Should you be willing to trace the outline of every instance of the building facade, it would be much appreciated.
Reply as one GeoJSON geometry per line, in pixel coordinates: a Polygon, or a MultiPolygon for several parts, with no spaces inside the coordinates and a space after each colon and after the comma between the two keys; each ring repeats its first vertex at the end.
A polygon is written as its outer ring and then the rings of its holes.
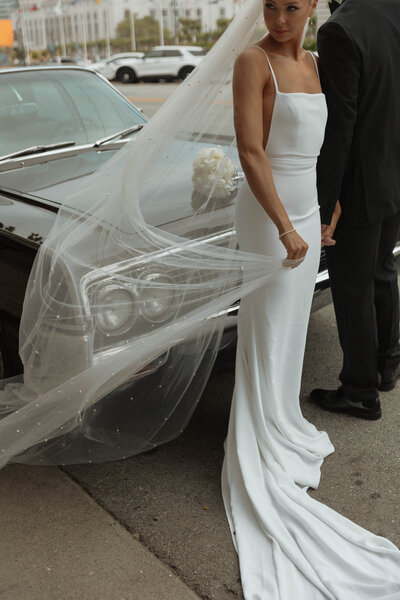
{"type": "MultiPolygon", "coordinates": [[[[14,12],[14,26],[22,32],[24,44],[29,50],[42,50],[60,45],[64,55],[66,44],[76,44],[77,49],[83,49],[83,55],[87,54],[87,43],[116,37],[117,24],[129,17],[134,28],[134,15],[140,18],[150,14],[174,35],[180,17],[196,20],[200,22],[202,31],[211,31],[217,29],[217,20],[221,18],[230,19],[237,13],[240,0],[41,0],[40,4],[29,0],[20,0],[20,9],[14,12]]],[[[319,26],[329,17],[328,0],[320,0],[316,13],[319,26]]],[[[15,5],[15,0],[0,0],[0,5],[15,5]]],[[[109,55],[110,47],[108,42],[107,53],[109,55]]]]}
{"type": "Polygon", "coordinates": [[[12,14],[16,7],[16,0],[0,0],[0,20],[6,20],[11,18],[12,14]]]}
{"type": "Polygon", "coordinates": [[[116,37],[117,25],[125,18],[134,15],[140,18],[150,14],[174,35],[180,17],[198,20],[201,24],[202,32],[216,29],[216,23],[219,18],[231,19],[235,14],[238,6],[235,0],[49,0],[42,0],[40,4],[35,4],[28,0],[21,0],[21,9],[14,13],[15,26],[26,31],[26,43],[31,51],[45,49],[50,44],[63,46],[70,43],[83,44],[116,37]]]}

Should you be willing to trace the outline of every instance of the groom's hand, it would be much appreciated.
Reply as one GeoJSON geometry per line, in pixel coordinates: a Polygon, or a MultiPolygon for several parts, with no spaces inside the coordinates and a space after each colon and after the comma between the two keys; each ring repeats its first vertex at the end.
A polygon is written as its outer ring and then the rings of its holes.
{"type": "Polygon", "coordinates": [[[321,243],[322,247],[327,246],[333,246],[336,244],[336,240],[333,239],[334,232],[334,228],[330,225],[321,224],[321,243]]]}
{"type": "Polygon", "coordinates": [[[323,224],[321,226],[321,243],[322,247],[327,246],[333,246],[336,244],[336,240],[333,239],[333,237],[336,227],[341,215],[341,206],[339,200],[337,200],[331,222],[329,225],[323,224]]]}

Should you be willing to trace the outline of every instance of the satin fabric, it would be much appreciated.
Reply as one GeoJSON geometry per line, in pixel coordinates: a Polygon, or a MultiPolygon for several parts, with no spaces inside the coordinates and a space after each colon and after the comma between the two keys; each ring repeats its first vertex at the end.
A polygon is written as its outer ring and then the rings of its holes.
{"type": "MultiPolygon", "coordinates": [[[[327,113],[324,94],[281,94],[271,66],[276,89],[276,96],[266,153],[270,162],[276,188],[294,226],[310,246],[305,260],[299,267],[278,273],[271,281],[242,300],[238,320],[238,342],[234,391],[222,475],[222,493],[234,544],[239,556],[242,583],[245,600],[400,600],[400,553],[392,543],[363,529],[309,496],[306,489],[318,487],[323,459],[335,450],[326,433],[320,432],[302,416],[299,404],[300,387],[307,328],[320,252],[320,227],[315,170],[317,158],[322,144],[327,113]]],[[[284,258],[285,250],[278,237],[276,228],[245,183],[240,190],[236,212],[236,227],[241,250],[284,258]]]]}

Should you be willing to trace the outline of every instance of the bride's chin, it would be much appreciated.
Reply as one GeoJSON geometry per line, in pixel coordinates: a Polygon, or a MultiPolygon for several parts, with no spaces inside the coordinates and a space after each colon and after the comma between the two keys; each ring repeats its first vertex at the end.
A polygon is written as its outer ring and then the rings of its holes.
{"type": "Polygon", "coordinates": [[[269,34],[273,39],[275,42],[280,43],[285,43],[293,39],[292,35],[288,33],[280,34],[275,33],[277,32],[270,31],[269,34]]]}

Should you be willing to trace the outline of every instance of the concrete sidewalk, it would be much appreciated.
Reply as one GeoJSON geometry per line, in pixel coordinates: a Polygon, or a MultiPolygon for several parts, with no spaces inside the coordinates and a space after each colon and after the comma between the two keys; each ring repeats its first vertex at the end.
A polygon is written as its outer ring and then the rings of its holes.
{"type": "Polygon", "coordinates": [[[109,600],[199,600],[197,596],[135,538],[104,510],[70,478],[56,467],[36,467],[11,464],[0,472],[0,600],[109,600]]]}

